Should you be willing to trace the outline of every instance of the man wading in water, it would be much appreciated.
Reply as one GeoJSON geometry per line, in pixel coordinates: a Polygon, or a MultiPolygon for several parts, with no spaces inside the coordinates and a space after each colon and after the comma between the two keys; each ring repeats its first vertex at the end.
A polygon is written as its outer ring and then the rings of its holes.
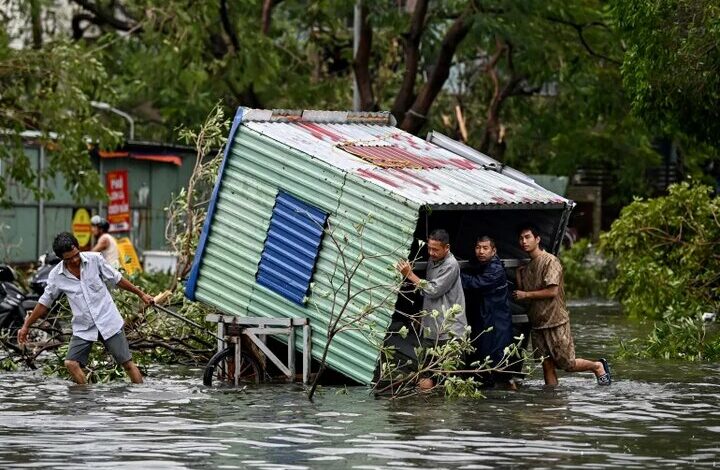
{"type": "Polygon", "coordinates": [[[556,366],[568,372],[594,372],[599,385],[610,385],[611,381],[610,369],[607,360],[591,361],[575,357],[575,350],[569,322],[569,314],[565,304],[562,266],[556,257],[540,248],[540,233],[533,227],[526,227],[520,230],[520,247],[531,257],[530,264],[517,268],[517,289],[513,294],[514,299],[529,302],[528,316],[532,327],[531,338],[536,357],[543,357],[543,371],[546,385],[558,385],[556,366]]]}
{"type": "Polygon", "coordinates": [[[39,318],[45,315],[60,294],[66,293],[73,314],[72,323],[73,335],[70,341],[65,365],[76,383],[83,384],[87,381],[82,368],[86,365],[90,351],[95,341],[100,340],[111,354],[117,363],[121,364],[133,383],[143,383],[142,375],[133,361],[123,329],[124,322],[105,284],[109,282],[140,297],[147,306],[154,303],[153,297],[145,293],[124,278],[121,273],[107,263],[100,253],[80,252],[77,239],[71,233],[63,232],[56,236],[53,245],[53,251],[62,261],[50,272],[45,290],[31,314],[26,319],[23,326],[18,332],[18,342],[22,344],[26,343],[29,328],[39,318]]]}

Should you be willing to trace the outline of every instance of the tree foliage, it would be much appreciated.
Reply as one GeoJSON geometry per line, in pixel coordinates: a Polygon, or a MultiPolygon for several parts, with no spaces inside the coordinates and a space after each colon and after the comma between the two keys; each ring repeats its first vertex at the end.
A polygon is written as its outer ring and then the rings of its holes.
{"type": "Polygon", "coordinates": [[[627,48],[624,55],[622,71],[625,87],[633,107],[655,131],[672,135],[678,131],[702,142],[720,146],[720,78],[720,6],[716,0],[614,0],[612,4],[612,13],[627,48]]]}
{"type": "Polygon", "coordinates": [[[62,174],[66,187],[79,201],[86,197],[100,198],[104,197],[99,178],[88,157],[88,145],[96,143],[111,147],[119,141],[119,135],[110,128],[92,108],[90,102],[110,95],[107,74],[102,63],[92,51],[66,41],[57,41],[40,49],[18,50],[8,47],[9,36],[0,32],[0,130],[2,170],[0,174],[0,202],[6,202],[15,194],[14,185],[33,191],[36,196],[48,198],[53,195],[41,186],[40,180],[48,180],[62,174]],[[48,155],[43,170],[37,167],[23,150],[23,140],[35,140],[46,149],[48,155]],[[31,137],[23,137],[22,132],[33,131],[31,137]]]}
{"type": "MultiPolygon", "coordinates": [[[[73,51],[83,65],[70,61],[44,68],[48,79],[73,80],[66,89],[76,92],[71,101],[50,95],[46,106],[69,109],[77,129],[73,135],[49,113],[42,127],[69,136],[86,136],[113,144],[98,132],[123,123],[89,109],[88,99],[104,100],[134,115],[141,140],[175,141],[178,126],[198,127],[214,104],[222,99],[230,113],[237,105],[272,108],[350,109],[353,77],[357,76],[363,110],[390,109],[401,127],[415,134],[433,128],[466,141],[497,158],[525,170],[570,174],[580,166],[601,165],[618,175],[621,202],[643,192],[642,178],[646,168],[658,162],[644,124],[626,112],[629,106],[619,73],[624,51],[604,1],[586,0],[570,3],[559,0],[468,0],[396,2],[364,0],[358,54],[353,57],[352,28],[353,3],[339,0],[300,1],[284,0],[200,0],[189,3],[176,0],[75,0],[70,25],[49,21],[58,6],[36,0],[11,0],[25,26],[16,36],[25,38],[28,48],[11,52],[21,56],[50,53],[58,43],[73,51]],[[68,68],[79,73],[66,78],[68,68]]],[[[42,109],[39,103],[28,105],[14,97],[8,101],[28,110],[42,109]]],[[[77,157],[59,167],[89,165],[77,157]]],[[[93,187],[93,175],[72,180],[93,187]]]]}
{"type": "Polygon", "coordinates": [[[720,306],[720,199],[711,196],[711,189],[705,186],[683,183],[671,186],[667,196],[648,200],[637,200],[624,208],[619,219],[614,222],[610,231],[602,237],[602,251],[617,263],[617,274],[611,285],[611,291],[619,297],[625,309],[630,315],[655,319],[682,317],[692,317],[703,311],[717,311],[720,306]]]}

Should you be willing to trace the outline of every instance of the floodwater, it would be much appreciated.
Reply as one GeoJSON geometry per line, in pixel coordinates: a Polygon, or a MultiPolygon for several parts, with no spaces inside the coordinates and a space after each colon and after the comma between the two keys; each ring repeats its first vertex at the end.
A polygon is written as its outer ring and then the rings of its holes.
{"type": "MultiPolygon", "coordinates": [[[[661,361],[613,362],[615,381],[611,387],[597,387],[590,375],[562,375],[557,389],[545,389],[537,372],[517,392],[491,391],[485,400],[446,400],[440,397],[392,401],[373,399],[364,387],[327,388],[310,404],[298,385],[265,385],[238,391],[214,391],[202,387],[199,370],[154,370],[144,386],[117,384],[79,387],[35,373],[0,373],[0,467],[79,468],[252,468],[258,469],[353,468],[467,468],[614,468],[720,467],[720,364],[692,364],[661,361]]],[[[640,329],[611,308],[574,307],[572,313],[578,356],[590,358],[615,351],[618,337],[629,338],[640,329]]]]}

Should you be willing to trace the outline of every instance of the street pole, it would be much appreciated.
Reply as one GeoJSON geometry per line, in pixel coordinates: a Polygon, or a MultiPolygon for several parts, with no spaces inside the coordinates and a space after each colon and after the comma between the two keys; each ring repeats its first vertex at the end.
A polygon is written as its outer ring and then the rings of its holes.
{"type": "Polygon", "coordinates": [[[45,198],[44,194],[45,188],[44,172],[45,168],[45,158],[44,143],[40,141],[39,146],[38,162],[39,174],[39,183],[40,197],[38,203],[37,235],[37,242],[36,247],[37,255],[36,259],[38,259],[43,252],[45,245],[45,225],[44,221],[45,211],[45,198]]]}
{"type": "Polygon", "coordinates": [[[111,112],[120,116],[127,120],[129,125],[128,142],[134,140],[134,120],[129,114],[122,111],[118,109],[113,107],[107,103],[103,102],[91,101],[90,104],[94,108],[111,112]]]}
{"type": "Polygon", "coordinates": [[[355,61],[357,60],[357,53],[359,48],[362,13],[362,0],[356,0],[354,8],[353,39],[353,111],[361,111],[361,103],[357,77],[354,68],[355,61]]]}

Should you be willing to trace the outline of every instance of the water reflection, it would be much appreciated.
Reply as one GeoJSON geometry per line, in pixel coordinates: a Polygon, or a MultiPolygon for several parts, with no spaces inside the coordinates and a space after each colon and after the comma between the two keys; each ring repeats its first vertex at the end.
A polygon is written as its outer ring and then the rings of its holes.
{"type": "MultiPolygon", "coordinates": [[[[143,387],[120,384],[79,387],[35,373],[0,374],[0,467],[185,468],[384,468],[555,468],[584,466],[590,468],[640,468],[713,466],[720,463],[720,385],[718,365],[657,362],[614,363],[617,380],[611,387],[597,387],[590,376],[562,375],[560,388],[545,389],[538,373],[517,392],[491,391],[485,401],[421,398],[391,402],[371,398],[364,388],[349,389],[348,395],[332,389],[322,391],[315,403],[308,402],[297,385],[252,387],[244,391],[211,392],[200,385],[200,371],[155,371],[143,387]]],[[[643,325],[630,324],[610,310],[575,312],[574,326],[579,353],[592,358],[614,346],[616,334],[631,334],[643,325]]]]}

